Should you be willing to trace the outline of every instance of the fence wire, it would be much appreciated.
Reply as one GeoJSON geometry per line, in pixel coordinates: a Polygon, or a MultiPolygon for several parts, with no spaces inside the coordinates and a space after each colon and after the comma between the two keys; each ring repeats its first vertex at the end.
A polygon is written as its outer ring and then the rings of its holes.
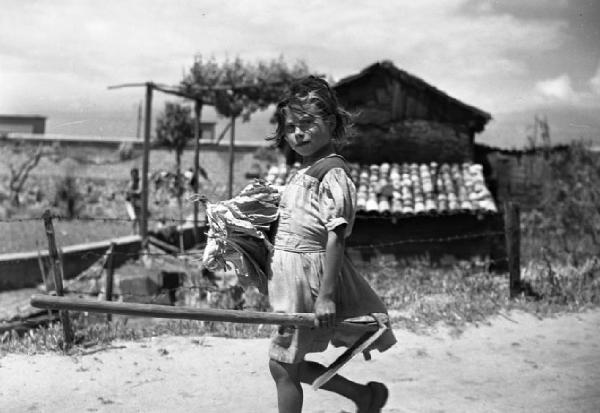
{"type": "MultiPolygon", "coordinates": [[[[356,245],[352,244],[348,244],[346,248],[350,250],[375,250],[397,246],[411,244],[416,244],[453,243],[457,241],[462,241],[503,236],[505,235],[504,231],[484,231],[486,232],[473,233],[443,237],[415,238],[406,239],[386,242],[361,244],[356,245]]],[[[195,249],[191,251],[190,250],[177,252],[152,252],[145,250],[135,252],[127,251],[120,251],[116,250],[112,252],[115,256],[130,258],[139,258],[143,256],[156,257],[166,256],[173,257],[200,257],[205,244],[201,243],[196,245],[195,249]]],[[[100,258],[106,254],[92,251],[87,251],[80,254],[80,259],[85,260],[91,257],[100,258]]],[[[11,261],[17,262],[30,260],[31,258],[12,259],[11,261]]],[[[42,258],[46,259],[45,253],[39,250],[42,258]]],[[[179,247],[173,245],[174,249],[179,247]]],[[[161,249],[157,245],[156,249],[161,249]]]]}
{"type": "MultiPolygon", "coordinates": [[[[384,242],[375,242],[346,246],[350,250],[375,250],[410,244],[431,244],[456,243],[456,242],[505,236],[505,231],[486,230],[478,232],[436,237],[416,237],[384,242]]],[[[80,254],[80,260],[86,260],[95,259],[88,269],[83,271],[79,276],[65,281],[64,293],[90,296],[103,297],[104,292],[100,290],[83,290],[74,288],[73,284],[79,281],[82,282],[94,280],[98,282],[106,277],[102,274],[106,269],[109,247],[104,252],[88,251],[80,254]]],[[[214,285],[209,284],[205,285],[182,285],[171,288],[159,288],[157,294],[138,294],[128,291],[121,291],[112,295],[126,299],[137,299],[152,303],[163,300],[167,295],[172,302],[172,295],[180,293],[199,294],[227,290],[214,285]]],[[[127,261],[133,258],[138,259],[144,257],[160,257],[183,258],[186,266],[200,261],[206,243],[197,243],[193,249],[176,252],[155,251],[161,247],[155,246],[154,252],[147,249],[138,251],[120,251],[116,248],[111,251],[112,256],[123,258],[127,261]]],[[[97,217],[81,217],[69,218],[55,214],[52,218],[60,221],[105,222],[132,222],[127,218],[97,217]]],[[[507,263],[509,258],[505,257],[483,259],[482,264],[489,266],[507,263]]],[[[11,219],[0,219],[1,223],[26,222],[39,221],[43,227],[42,218],[13,218],[11,219]]],[[[364,220],[373,219],[395,221],[398,217],[390,216],[362,216],[356,218],[364,220]]],[[[163,223],[190,222],[189,218],[185,220],[174,218],[163,218],[151,220],[163,223]]],[[[46,262],[49,258],[38,249],[38,259],[46,262]]],[[[30,258],[15,259],[14,262],[32,260],[30,258]]],[[[61,248],[59,254],[64,254],[61,248]]]]}

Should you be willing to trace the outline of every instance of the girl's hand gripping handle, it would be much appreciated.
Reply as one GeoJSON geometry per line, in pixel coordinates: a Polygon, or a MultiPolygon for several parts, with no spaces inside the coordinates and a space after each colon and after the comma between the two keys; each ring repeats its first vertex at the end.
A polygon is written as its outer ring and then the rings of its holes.
{"type": "Polygon", "coordinates": [[[323,297],[319,296],[315,303],[315,324],[317,327],[332,328],[335,326],[336,310],[335,302],[331,298],[327,297],[323,297]]]}

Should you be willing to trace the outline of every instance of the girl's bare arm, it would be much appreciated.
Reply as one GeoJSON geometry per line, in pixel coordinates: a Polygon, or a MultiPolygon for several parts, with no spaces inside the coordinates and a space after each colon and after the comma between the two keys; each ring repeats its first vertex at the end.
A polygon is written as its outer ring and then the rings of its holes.
{"type": "Polygon", "coordinates": [[[345,243],[345,239],[344,235],[345,229],[345,225],[340,225],[333,230],[328,232],[328,238],[326,246],[326,254],[324,274],[321,283],[319,294],[315,303],[315,315],[318,326],[329,328],[335,326],[335,317],[336,313],[335,302],[335,297],[337,286],[337,279],[341,270],[345,243]]]}

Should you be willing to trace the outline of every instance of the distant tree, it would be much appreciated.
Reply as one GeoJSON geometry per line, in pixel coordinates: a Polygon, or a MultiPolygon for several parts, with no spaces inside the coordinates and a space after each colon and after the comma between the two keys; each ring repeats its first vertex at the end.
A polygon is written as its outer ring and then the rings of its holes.
{"type": "Polygon", "coordinates": [[[193,136],[193,122],[190,108],[176,103],[166,102],[164,112],[157,118],[156,133],[156,142],[158,146],[166,148],[175,152],[176,169],[175,174],[175,194],[177,198],[178,206],[181,214],[182,200],[181,200],[184,190],[184,185],[181,170],[181,158],[184,150],[193,136]]]}
{"type": "MultiPolygon", "coordinates": [[[[184,92],[196,96],[202,96],[205,102],[211,102],[215,106],[217,113],[230,119],[231,135],[231,142],[232,146],[235,139],[235,121],[239,116],[244,121],[248,121],[253,113],[259,110],[263,110],[280,100],[284,90],[294,80],[311,74],[308,67],[302,60],[290,67],[282,57],[269,61],[260,61],[256,64],[243,61],[240,57],[220,63],[213,58],[204,61],[201,56],[196,58],[189,72],[181,82],[181,87],[184,92]]],[[[233,178],[233,147],[232,147],[230,163],[229,184],[229,196],[232,196],[233,178]]]]}
{"type": "Polygon", "coordinates": [[[188,94],[204,97],[205,102],[213,103],[218,113],[225,117],[236,117],[241,116],[244,121],[250,120],[251,114],[260,109],[266,109],[270,105],[276,103],[281,97],[284,90],[293,80],[309,75],[310,71],[306,63],[298,60],[292,67],[286,63],[283,56],[269,61],[259,61],[255,63],[246,62],[239,58],[218,63],[214,57],[206,60],[198,55],[189,71],[181,82],[181,89],[188,94]]]}
{"type": "Polygon", "coordinates": [[[46,157],[50,158],[59,155],[59,148],[53,145],[42,145],[44,144],[35,145],[27,142],[17,141],[16,143],[3,141],[2,145],[10,152],[2,156],[3,162],[8,166],[9,172],[9,178],[8,185],[10,202],[14,206],[20,206],[20,196],[33,169],[38,165],[42,158],[46,157]]]}

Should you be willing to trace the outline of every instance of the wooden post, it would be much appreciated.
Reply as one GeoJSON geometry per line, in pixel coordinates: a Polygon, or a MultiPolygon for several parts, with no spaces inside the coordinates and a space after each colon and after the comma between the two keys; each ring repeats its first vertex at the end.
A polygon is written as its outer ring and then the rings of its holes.
{"type": "MultiPolygon", "coordinates": [[[[52,264],[56,296],[63,296],[63,271],[56,244],[55,238],[55,234],[52,221],[52,216],[50,210],[46,210],[42,216],[48,241],[48,246],[49,256],[52,264]]],[[[74,338],[67,310],[60,310],[59,313],[63,329],[64,339],[65,345],[64,350],[70,347],[74,338]]]]}
{"type": "MultiPolygon", "coordinates": [[[[105,291],[105,297],[106,301],[112,301],[113,293],[114,266],[115,241],[111,241],[109,249],[107,255],[106,268],[105,291]]],[[[107,321],[112,321],[112,314],[108,313],[107,316],[107,321]]]]}
{"type": "Polygon", "coordinates": [[[149,186],[148,182],[149,162],[150,140],[152,120],[152,92],[154,86],[152,82],[147,82],[146,87],[145,110],[144,129],[143,164],[142,165],[142,195],[141,218],[139,223],[140,229],[140,234],[142,238],[142,246],[144,249],[147,245],[148,223],[148,212],[149,186]]]}
{"type": "Polygon", "coordinates": [[[518,205],[509,201],[504,204],[505,234],[508,259],[510,298],[515,298],[521,293],[520,264],[520,213],[518,205]]]}
{"type": "Polygon", "coordinates": [[[136,133],[136,138],[139,139],[140,137],[141,126],[142,116],[142,105],[141,100],[138,105],[138,111],[136,133]]]}
{"type": "MultiPolygon", "coordinates": [[[[40,270],[40,271],[44,285],[44,290],[47,295],[49,291],[48,280],[47,282],[46,272],[44,264],[39,247],[37,240],[36,241],[38,263],[40,270]]],[[[47,313],[50,319],[52,318],[52,314],[50,308],[47,313]]]]}
{"type": "Polygon", "coordinates": [[[48,286],[47,282],[46,273],[40,249],[39,248],[37,240],[36,242],[37,252],[38,264],[43,282],[44,284],[44,289],[47,293],[49,289],[48,286]]]}
{"type": "MultiPolygon", "coordinates": [[[[201,128],[200,118],[201,120],[202,101],[196,99],[194,108],[195,112],[195,117],[194,140],[195,144],[194,151],[194,166],[193,189],[195,194],[198,195],[199,191],[199,154],[200,150],[201,128]]],[[[199,201],[194,201],[193,210],[194,232],[194,236],[195,244],[199,242],[200,237],[198,225],[199,201]]]]}
{"type": "Polygon", "coordinates": [[[230,140],[229,163],[229,172],[228,193],[228,197],[230,200],[233,196],[233,183],[234,179],[233,177],[234,169],[235,147],[234,149],[235,133],[235,117],[231,117],[231,127],[230,134],[231,140],[230,140]]]}

